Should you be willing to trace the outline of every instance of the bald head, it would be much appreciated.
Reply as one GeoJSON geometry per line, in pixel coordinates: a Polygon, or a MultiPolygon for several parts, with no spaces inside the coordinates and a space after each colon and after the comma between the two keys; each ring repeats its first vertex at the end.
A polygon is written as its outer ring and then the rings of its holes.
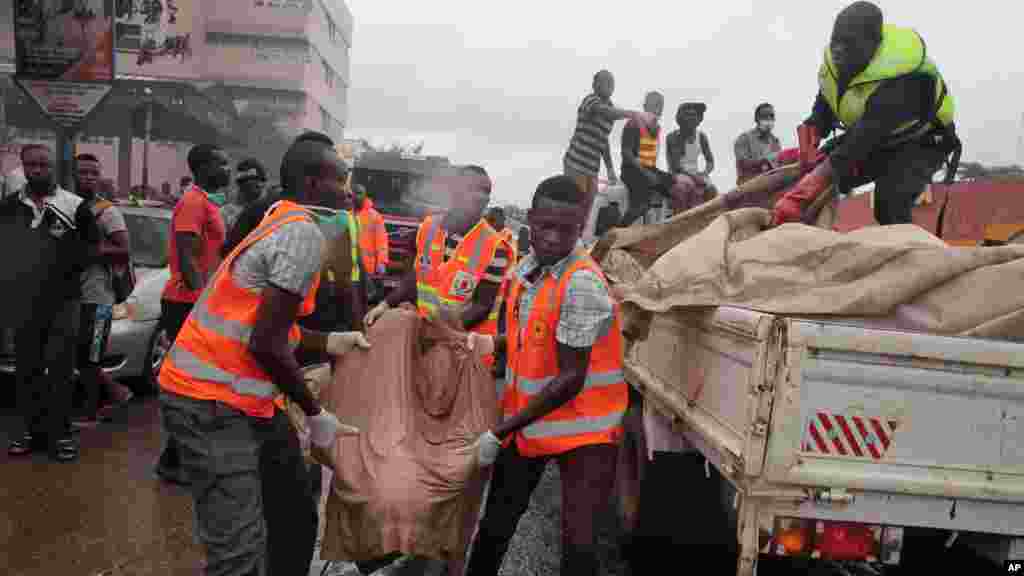
{"type": "Polygon", "coordinates": [[[644,102],[644,110],[651,113],[660,118],[662,116],[664,107],[664,97],[660,92],[652,91],[646,94],[644,102]]]}
{"type": "Polygon", "coordinates": [[[849,79],[865,69],[877,50],[882,38],[883,16],[879,7],[868,1],[858,1],[843,9],[836,18],[831,38],[830,46],[833,62],[841,75],[849,79]]]}

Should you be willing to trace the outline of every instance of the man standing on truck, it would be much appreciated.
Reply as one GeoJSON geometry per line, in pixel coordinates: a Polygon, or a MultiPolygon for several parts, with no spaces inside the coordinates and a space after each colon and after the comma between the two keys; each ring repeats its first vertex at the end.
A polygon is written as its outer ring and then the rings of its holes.
{"type": "MultiPolygon", "coordinates": [[[[428,216],[420,225],[416,238],[416,257],[412,268],[403,279],[401,284],[368,313],[365,324],[370,326],[387,310],[405,302],[415,302],[421,314],[426,316],[436,314],[441,307],[461,307],[462,326],[468,331],[494,336],[497,332],[497,316],[501,306],[499,289],[510,263],[512,251],[503,238],[482,216],[490,200],[492,182],[485,169],[477,165],[461,166],[451,189],[451,208],[447,213],[428,216]]],[[[485,365],[491,368],[494,363],[493,354],[482,357],[485,365]]]]}
{"type": "Polygon", "coordinates": [[[206,575],[307,574],[312,557],[317,530],[316,502],[296,434],[284,411],[284,399],[295,403],[306,415],[313,445],[327,450],[341,433],[356,433],[323,408],[308,390],[294,353],[301,345],[338,358],[356,347],[367,348],[369,344],[359,332],[314,332],[300,328],[296,321],[314,310],[325,240],[305,205],[338,206],[347,167],[331,146],[305,140],[291,146],[284,158],[288,176],[280,201],[271,206],[263,222],[234,249],[214,273],[166,357],[160,373],[162,419],[166,429],[179,443],[182,463],[192,481],[197,532],[206,550],[206,575]]]}
{"type": "Polygon", "coordinates": [[[677,108],[676,119],[678,129],[669,134],[666,139],[666,159],[670,171],[676,178],[676,186],[685,190],[683,194],[677,195],[674,209],[677,213],[692,208],[717,195],[717,190],[709,180],[709,176],[715,165],[713,154],[706,134],[698,129],[703,120],[707,108],[706,104],[697,102],[684,102],[677,108]],[[702,171],[698,163],[702,155],[704,159],[705,167],[702,171]]]}
{"type": "MultiPolygon", "coordinates": [[[[643,126],[631,119],[624,126],[621,138],[622,170],[622,179],[629,191],[628,210],[619,225],[626,228],[646,214],[650,206],[652,193],[667,196],[674,184],[674,179],[672,175],[657,168],[657,156],[661,127],[656,124],[652,127],[643,126]]],[[[644,102],[644,111],[653,115],[656,119],[660,119],[664,106],[664,96],[658,92],[648,92],[644,102]]],[[[599,232],[594,236],[600,236],[599,232]]]]}
{"type": "Polygon", "coordinates": [[[781,144],[779,140],[773,133],[775,118],[775,109],[770,103],[762,103],[755,108],[755,128],[745,132],[738,137],[734,144],[734,150],[736,162],[737,185],[741,185],[745,182],[773,168],[781,151],[781,144]]]}
{"type": "Polygon", "coordinates": [[[910,223],[913,204],[949,155],[954,154],[948,168],[955,173],[960,147],[954,124],[955,103],[936,64],[928,57],[923,39],[915,30],[884,23],[881,10],[871,2],[858,1],[847,7],[837,16],[818,76],[819,91],[811,115],[803,124],[811,130],[811,146],[816,149],[819,141],[837,128],[845,131],[828,154],[828,158],[779,199],[775,207],[775,224],[799,221],[805,208],[833,183],[838,184],[838,192],[843,193],[869,182],[875,182],[874,216],[880,225],[910,223]]]}
{"type": "Polygon", "coordinates": [[[584,97],[577,110],[576,126],[568,148],[563,159],[565,175],[575,178],[577,183],[584,192],[584,202],[588,216],[598,189],[598,177],[602,159],[604,160],[610,183],[617,183],[614,166],[612,162],[608,138],[615,121],[622,119],[633,119],[637,125],[654,128],[656,121],[654,115],[648,112],[631,111],[615,107],[611,100],[614,89],[614,78],[610,71],[602,70],[593,76],[592,92],[584,97]]]}
{"type": "Polygon", "coordinates": [[[573,179],[562,175],[543,180],[536,191],[528,216],[534,251],[508,274],[507,336],[474,338],[481,353],[492,348],[507,354],[507,384],[501,397],[504,415],[501,423],[464,450],[474,450],[480,467],[494,465],[488,498],[466,571],[469,576],[493,576],[498,573],[510,542],[550,459],[558,462],[562,483],[562,554],[560,574],[579,576],[598,575],[599,566],[595,540],[595,519],[611,500],[622,418],[627,407],[628,391],[623,372],[623,344],[618,308],[598,265],[579,242],[586,218],[583,193],[573,179]]]}

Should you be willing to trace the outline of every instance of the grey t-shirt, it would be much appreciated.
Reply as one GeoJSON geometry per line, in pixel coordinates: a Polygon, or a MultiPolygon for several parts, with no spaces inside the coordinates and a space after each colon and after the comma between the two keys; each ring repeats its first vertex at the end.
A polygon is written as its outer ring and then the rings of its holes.
{"type": "Polygon", "coordinates": [[[304,220],[286,223],[266,237],[256,242],[239,255],[233,266],[232,279],[242,288],[258,292],[271,285],[285,291],[306,298],[321,269],[325,245],[324,235],[315,223],[304,220]]]}
{"type": "MultiPolygon", "coordinates": [[[[115,301],[110,264],[90,264],[84,271],[82,277],[82,303],[88,304],[113,305],[115,301]]],[[[104,239],[109,240],[114,233],[127,231],[127,227],[122,213],[114,206],[109,206],[101,212],[97,218],[98,228],[104,239]]]]}

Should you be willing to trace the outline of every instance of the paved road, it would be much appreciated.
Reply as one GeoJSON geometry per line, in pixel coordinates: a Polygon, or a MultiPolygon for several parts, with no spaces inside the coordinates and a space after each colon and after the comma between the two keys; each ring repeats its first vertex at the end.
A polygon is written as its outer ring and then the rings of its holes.
{"type": "MultiPolygon", "coordinates": [[[[66,576],[173,576],[196,573],[201,563],[201,551],[194,539],[191,498],[185,490],[158,482],[150,471],[161,447],[156,402],[152,398],[132,405],[119,415],[118,421],[81,432],[82,453],[78,463],[64,464],[51,462],[44,453],[13,459],[0,449],[0,498],[5,512],[0,520],[0,565],[8,576],[37,576],[59,574],[66,576]]],[[[556,467],[551,466],[540,484],[528,513],[523,517],[502,571],[502,576],[543,576],[558,575],[560,486],[556,467]]],[[[6,447],[9,412],[6,417],[0,417],[0,447],[6,447]]],[[[333,574],[354,574],[339,568],[333,574]]],[[[620,573],[609,566],[608,574],[620,573]]]]}

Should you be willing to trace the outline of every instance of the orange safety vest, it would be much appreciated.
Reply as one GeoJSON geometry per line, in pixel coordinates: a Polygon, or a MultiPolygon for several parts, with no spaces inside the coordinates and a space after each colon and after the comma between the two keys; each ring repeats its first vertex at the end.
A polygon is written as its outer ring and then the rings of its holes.
{"type": "Polygon", "coordinates": [[[370,200],[366,198],[363,208],[356,213],[359,225],[359,233],[358,244],[365,271],[369,274],[375,274],[379,265],[385,265],[389,264],[388,238],[384,220],[381,214],[375,210],[370,200]]]}
{"type": "Polygon", "coordinates": [[[640,134],[638,156],[639,163],[643,166],[649,168],[655,168],[657,164],[658,141],[660,133],[660,128],[652,135],[646,127],[640,127],[640,134]]]}
{"type": "MultiPolygon", "coordinates": [[[[172,393],[196,399],[217,401],[238,409],[251,416],[265,418],[273,417],[275,403],[283,408],[283,401],[270,375],[253,356],[248,347],[262,299],[261,293],[238,287],[230,273],[234,261],[243,251],[287,223],[312,219],[306,211],[294,202],[285,200],[272,207],[259,225],[225,258],[192,310],[162,365],[159,377],[160,388],[172,393]]],[[[314,311],[319,278],[317,274],[312,289],[300,306],[299,316],[307,316],[314,311]]],[[[294,350],[300,343],[301,333],[297,323],[293,323],[288,335],[289,343],[294,350]]]]}
{"type": "MultiPolygon", "coordinates": [[[[514,438],[520,454],[530,457],[561,454],[582,446],[617,442],[622,433],[622,420],[628,405],[628,388],[623,371],[623,344],[619,306],[615,302],[613,323],[609,331],[593,345],[584,387],[575,398],[503,441],[507,447],[514,438]]],[[[577,270],[592,270],[608,286],[601,269],[584,250],[578,250],[560,279],[546,274],[533,303],[525,325],[520,324],[518,305],[523,289],[523,281],[517,277],[510,281],[509,302],[514,304],[506,309],[508,367],[505,386],[500,395],[504,418],[509,418],[525,409],[533,398],[559,375],[556,334],[561,306],[569,280],[577,270]]]]}
{"type": "MultiPolygon", "coordinates": [[[[427,217],[421,224],[417,233],[416,277],[417,281],[417,306],[422,317],[435,313],[441,306],[454,307],[469,301],[485,272],[490,265],[499,246],[505,241],[487,222],[481,219],[458,245],[451,259],[444,261],[446,234],[441,227],[442,217],[433,215],[427,217]]],[[[497,335],[497,312],[500,307],[500,299],[496,299],[488,318],[471,330],[480,334],[497,335]]],[[[483,357],[483,363],[487,366],[493,365],[493,356],[483,357]]]]}

